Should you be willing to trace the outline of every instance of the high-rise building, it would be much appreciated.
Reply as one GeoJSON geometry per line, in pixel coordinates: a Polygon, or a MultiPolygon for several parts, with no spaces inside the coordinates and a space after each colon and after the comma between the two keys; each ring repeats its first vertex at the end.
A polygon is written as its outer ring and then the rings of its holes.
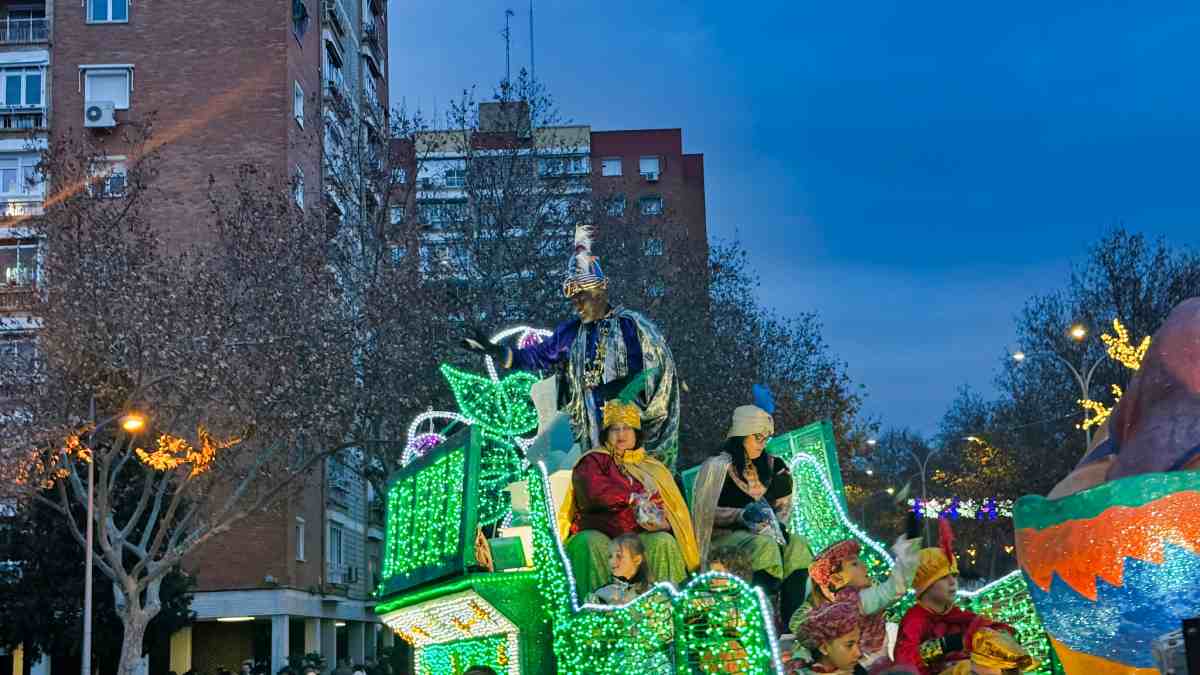
{"type": "MultiPolygon", "coordinates": [[[[0,0],[0,304],[0,358],[20,358],[37,349],[29,303],[38,286],[40,244],[21,227],[23,218],[40,212],[52,179],[38,174],[39,152],[54,134],[90,134],[108,154],[95,189],[105,198],[122,198],[125,167],[136,160],[122,144],[121,125],[153,119],[153,139],[160,156],[155,187],[166,197],[153,203],[149,216],[161,223],[169,247],[205,242],[208,176],[229,181],[240,164],[252,164],[293,180],[297,203],[314,209],[336,179],[333,160],[356,145],[387,149],[387,21],[385,0],[290,0],[286,2],[139,2],[135,0],[0,0]]],[[[392,642],[380,633],[368,600],[378,557],[382,518],[349,455],[330,461],[285,503],[268,513],[255,515],[201,547],[184,565],[199,583],[192,606],[198,622],[153,650],[150,672],[214,671],[219,664],[234,668],[244,659],[266,660],[276,673],[290,656],[320,651],[332,667],[341,657],[360,662],[374,655],[378,641],[392,642]]],[[[354,196],[331,199],[335,217],[352,218],[363,206],[354,196]]],[[[44,660],[33,672],[49,672],[44,660]]]]}

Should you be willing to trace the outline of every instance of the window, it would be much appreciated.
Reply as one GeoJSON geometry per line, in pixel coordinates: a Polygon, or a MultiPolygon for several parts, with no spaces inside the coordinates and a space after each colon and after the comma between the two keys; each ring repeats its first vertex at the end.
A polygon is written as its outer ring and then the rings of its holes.
{"type": "Polygon", "coordinates": [[[566,165],[567,173],[574,175],[587,174],[590,170],[589,162],[587,157],[576,156],[578,157],[571,157],[566,160],[566,165]]]}
{"type": "Polygon", "coordinates": [[[434,226],[465,222],[467,215],[467,206],[465,202],[434,202],[420,205],[419,209],[422,223],[434,226]]]}
{"type": "Polygon", "coordinates": [[[343,530],[341,526],[330,522],[329,529],[329,542],[328,563],[331,568],[341,568],[343,563],[343,530]]]}
{"type": "Polygon", "coordinates": [[[295,180],[293,188],[293,195],[296,205],[303,210],[305,197],[304,186],[304,174],[302,169],[297,165],[296,170],[295,180]]]}
{"type": "Polygon", "coordinates": [[[0,283],[5,287],[23,287],[30,286],[36,283],[37,264],[37,244],[30,242],[19,242],[0,245],[0,283]]]}
{"type": "Polygon", "coordinates": [[[401,266],[407,254],[407,247],[401,244],[391,244],[390,249],[391,263],[395,266],[401,266]]]}
{"type": "Polygon", "coordinates": [[[92,171],[95,181],[90,188],[93,195],[105,198],[120,198],[125,196],[127,191],[127,168],[122,157],[104,160],[93,167],[92,171]]]}
{"type": "Polygon", "coordinates": [[[446,187],[453,188],[464,188],[466,181],[466,169],[460,168],[454,169],[447,169],[444,174],[444,180],[446,187]]]}
{"type": "Polygon", "coordinates": [[[132,67],[105,68],[83,67],[84,91],[85,102],[111,101],[118,110],[129,110],[131,97],[132,67]]]}
{"type": "Polygon", "coordinates": [[[407,184],[407,169],[400,167],[402,168],[393,168],[393,182],[397,184],[407,184]]]}
{"type": "Polygon", "coordinates": [[[36,355],[36,343],[32,335],[19,333],[11,333],[4,335],[0,335],[0,363],[7,363],[27,368],[33,365],[36,355]]]}
{"type": "Polygon", "coordinates": [[[643,252],[645,256],[662,256],[664,252],[664,241],[661,239],[655,238],[651,238],[644,241],[643,252]]]}
{"type": "Polygon", "coordinates": [[[306,4],[303,0],[292,0],[292,14],[293,28],[294,32],[298,38],[303,38],[307,30],[309,22],[309,16],[306,4]]]}
{"type": "Polygon", "coordinates": [[[26,67],[24,68],[2,68],[0,72],[3,76],[4,88],[3,108],[43,108],[44,93],[43,86],[43,67],[26,67]]]}
{"type": "Polygon", "coordinates": [[[306,530],[304,518],[297,516],[295,525],[296,545],[296,561],[305,562],[305,548],[306,530]]]}
{"type": "Polygon", "coordinates": [[[607,211],[608,215],[618,217],[624,215],[626,208],[626,198],[624,194],[618,194],[609,199],[607,206],[607,211]]]}
{"type": "Polygon", "coordinates": [[[87,0],[88,8],[87,22],[92,23],[119,23],[128,21],[128,0],[87,0]]]}
{"type": "Polygon", "coordinates": [[[0,199],[17,199],[40,198],[43,194],[44,187],[40,172],[36,169],[40,161],[37,153],[21,153],[19,154],[0,154],[0,199]]]}
{"type": "Polygon", "coordinates": [[[644,215],[658,215],[662,213],[663,209],[663,200],[661,196],[647,196],[640,199],[641,213],[644,215]]]}
{"type": "Polygon", "coordinates": [[[620,157],[611,157],[602,159],[602,176],[622,176],[622,161],[620,157]]]}
{"type": "Polygon", "coordinates": [[[543,158],[538,160],[539,172],[540,176],[554,176],[586,174],[589,170],[588,158],[580,156],[562,157],[543,158]]]}
{"type": "Polygon", "coordinates": [[[401,205],[399,206],[392,206],[390,209],[390,224],[395,225],[399,225],[405,223],[406,211],[405,206],[401,205]]]}
{"type": "Polygon", "coordinates": [[[660,168],[660,158],[657,156],[644,156],[639,158],[639,173],[643,176],[652,176],[656,178],[661,173],[660,168]]]}
{"type": "Polygon", "coordinates": [[[293,114],[296,121],[301,128],[304,128],[305,106],[305,101],[303,88],[298,81],[294,81],[293,104],[293,114]]]}

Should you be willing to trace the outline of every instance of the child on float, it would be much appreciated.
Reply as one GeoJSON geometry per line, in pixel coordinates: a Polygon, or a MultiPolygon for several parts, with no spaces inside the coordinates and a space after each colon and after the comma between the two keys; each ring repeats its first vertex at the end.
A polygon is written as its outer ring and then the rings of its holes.
{"type": "Polygon", "coordinates": [[[618,536],[609,543],[609,566],[613,581],[590,594],[587,599],[587,603],[613,605],[621,605],[629,603],[649,589],[650,585],[645,559],[645,548],[638,534],[628,533],[618,536]]]}
{"type": "Polygon", "coordinates": [[[862,656],[860,643],[863,618],[857,603],[851,600],[826,603],[813,609],[795,626],[797,640],[806,647],[809,656],[794,659],[787,664],[786,672],[790,675],[834,674],[839,675],[867,675],[868,671],[859,663],[862,656]]]}
{"type": "Polygon", "coordinates": [[[902,536],[892,546],[895,562],[887,579],[874,585],[868,576],[866,566],[860,557],[861,547],[857,541],[846,539],[831,545],[816,558],[810,567],[810,592],[806,601],[793,615],[789,622],[789,628],[794,634],[813,610],[834,602],[849,602],[858,607],[863,619],[860,641],[863,665],[869,667],[886,659],[889,654],[885,610],[903,597],[912,583],[918,560],[919,539],[909,539],[902,536]]]}
{"type": "Polygon", "coordinates": [[[1029,671],[1038,665],[1015,640],[1015,630],[1009,626],[959,608],[955,605],[957,589],[957,561],[953,551],[953,533],[947,519],[940,519],[939,547],[921,549],[913,585],[919,599],[901,620],[894,656],[896,663],[914,666],[923,675],[961,675],[972,672],[972,665],[981,672],[992,672],[995,663],[1002,665],[998,672],[1029,671]]]}

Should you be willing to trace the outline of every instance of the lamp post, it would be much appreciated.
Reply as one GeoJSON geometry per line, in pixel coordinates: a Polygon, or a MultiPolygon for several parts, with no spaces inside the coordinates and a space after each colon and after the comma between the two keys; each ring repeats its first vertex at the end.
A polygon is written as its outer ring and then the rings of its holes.
{"type": "MultiPolygon", "coordinates": [[[[1064,357],[1054,351],[1042,350],[1028,352],[1017,350],[1011,354],[1014,361],[1019,364],[1033,356],[1051,356],[1066,366],[1072,374],[1080,388],[1083,399],[1090,400],[1090,385],[1091,379],[1096,369],[1105,359],[1098,359],[1089,366],[1085,360],[1078,368],[1064,357]]],[[[1075,324],[1069,329],[1068,333],[1072,339],[1081,342],[1087,337],[1087,329],[1079,324],[1075,324]]],[[[1085,452],[1091,447],[1091,431],[1088,427],[1084,429],[1085,435],[1085,452]]],[[[1085,423],[1088,413],[1085,409],[1085,423]]]]}
{"type": "MultiPolygon", "coordinates": [[[[89,406],[89,413],[92,424],[92,429],[88,436],[88,447],[90,455],[88,463],[85,574],[84,620],[81,661],[81,675],[91,675],[92,616],[94,512],[94,464],[96,457],[93,442],[95,434],[103,425],[96,425],[95,397],[92,395],[89,406]]],[[[120,417],[122,429],[131,434],[141,431],[145,426],[145,417],[136,413],[129,413],[120,417]]],[[[113,419],[105,420],[104,425],[110,423],[113,419]]]]}
{"type": "MultiPolygon", "coordinates": [[[[930,448],[929,452],[923,458],[919,457],[912,447],[906,447],[906,450],[917,464],[920,470],[921,486],[921,496],[923,508],[927,501],[927,466],[929,461],[942,449],[938,448],[930,448]]],[[[928,542],[930,537],[928,519],[924,517],[924,533],[925,541],[928,542]]]]}

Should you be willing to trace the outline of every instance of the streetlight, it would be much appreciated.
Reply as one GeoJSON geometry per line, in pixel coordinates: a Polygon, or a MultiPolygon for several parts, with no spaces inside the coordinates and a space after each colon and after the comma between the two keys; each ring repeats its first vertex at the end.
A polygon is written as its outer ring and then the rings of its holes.
{"type": "Polygon", "coordinates": [[[895,492],[895,488],[891,487],[889,487],[885,490],[888,495],[894,496],[895,492]]]}
{"type": "Polygon", "coordinates": [[[868,468],[865,472],[867,476],[872,476],[875,474],[874,473],[873,469],[868,468]]]}
{"type": "MultiPolygon", "coordinates": [[[[923,507],[928,502],[927,493],[927,481],[926,476],[928,463],[942,448],[931,448],[924,458],[919,457],[911,447],[906,446],[906,450],[913,458],[920,469],[922,503],[923,507]]],[[[924,519],[924,529],[925,541],[929,541],[930,538],[928,518],[924,519]]]]}
{"type": "MultiPolygon", "coordinates": [[[[1068,368],[1078,383],[1083,399],[1090,400],[1090,385],[1091,379],[1097,367],[1104,362],[1104,359],[1098,359],[1088,367],[1086,360],[1078,368],[1064,357],[1055,352],[1044,350],[1029,352],[1018,350],[1011,354],[1012,359],[1019,364],[1034,356],[1050,356],[1055,358],[1068,368]]],[[[1087,335],[1087,329],[1079,323],[1069,329],[1069,336],[1078,341],[1082,341],[1087,335]]],[[[1091,431],[1089,427],[1084,429],[1086,446],[1085,451],[1091,447],[1091,431]]],[[[1087,413],[1085,410],[1085,422],[1087,413]]]]}
{"type": "Polygon", "coordinates": [[[145,416],[136,412],[128,413],[117,418],[110,418],[101,424],[96,424],[95,397],[92,396],[89,404],[90,416],[93,428],[89,433],[88,444],[91,456],[88,462],[87,488],[88,492],[86,534],[85,572],[84,626],[81,661],[81,675],[91,675],[92,611],[94,528],[94,463],[96,458],[92,443],[95,433],[115,419],[119,419],[121,428],[131,434],[139,432],[144,429],[146,422],[145,416]]]}

